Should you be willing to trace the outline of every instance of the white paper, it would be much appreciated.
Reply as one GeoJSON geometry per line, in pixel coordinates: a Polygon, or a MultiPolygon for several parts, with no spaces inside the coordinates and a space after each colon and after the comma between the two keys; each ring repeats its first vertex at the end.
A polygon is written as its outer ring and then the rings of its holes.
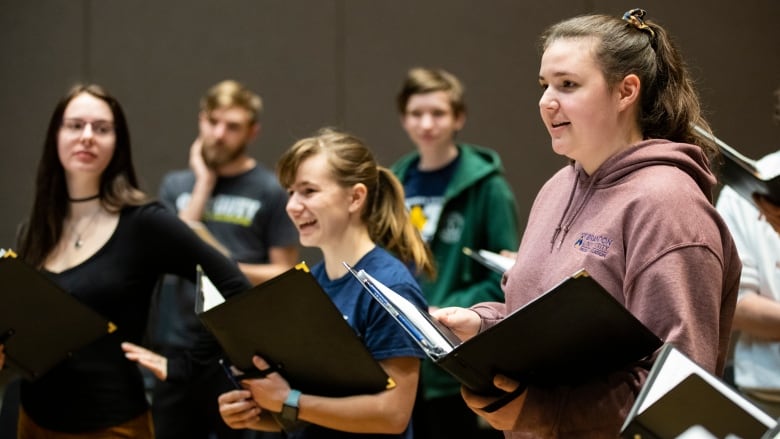
{"type": "MultiPolygon", "coordinates": [[[[423,336],[434,348],[440,350],[434,354],[439,355],[450,352],[453,348],[449,341],[427,320],[420,309],[403,297],[371,276],[362,269],[357,274],[359,278],[363,277],[371,282],[399,312],[403,314],[409,321],[423,336]]],[[[422,347],[426,350],[426,345],[422,347]]]]}
{"type": "Polygon", "coordinates": [[[203,296],[203,311],[206,311],[226,301],[224,298],[216,287],[205,274],[199,273],[200,277],[200,292],[203,296]]]}

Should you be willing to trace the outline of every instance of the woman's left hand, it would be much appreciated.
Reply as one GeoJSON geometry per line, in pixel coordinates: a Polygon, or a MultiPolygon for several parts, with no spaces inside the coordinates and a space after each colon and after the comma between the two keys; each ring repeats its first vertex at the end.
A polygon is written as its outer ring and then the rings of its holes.
{"type": "MultiPolygon", "coordinates": [[[[527,391],[525,391],[502,407],[492,412],[485,412],[482,408],[486,407],[502,397],[489,397],[476,394],[462,386],[461,392],[466,404],[477,414],[482,417],[493,427],[499,430],[506,431],[511,431],[517,423],[525,401],[527,391]]],[[[495,376],[493,382],[495,386],[504,391],[510,393],[518,389],[520,383],[501,374],[495,376]]]]}
{"type": "Polygon", "coordinates": [[[160,380],[165,381],[167,377],[167,358],[150,350],[129,342],[124,342],[120,345],[125,353],[126,358],[139,364],[152,372],[160,380]]]}

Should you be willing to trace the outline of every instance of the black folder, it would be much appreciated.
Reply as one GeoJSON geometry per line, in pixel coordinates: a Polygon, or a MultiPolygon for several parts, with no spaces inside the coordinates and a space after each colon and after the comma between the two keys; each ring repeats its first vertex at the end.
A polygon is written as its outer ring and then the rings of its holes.
{"type": "Polygon", "coordinates": [[[761,438],[768,430],[776,425],[775,420],[734,389],[696,364],[670,344],[666,344],[661,351],[621,430],[622,437],[629,439],[671,439],[676,438],[692,426],[699,426],[720,439],[731,435],[742,438],[761,438]]]}
{"type": "Polygon", "coordinates": [[[756,193],[766,196],[776,204],[780,204],[780,171],[769,175],[762,174],[757,165],[757,161],[742,154],[731,146],[697,126],[696,128],[699,133],[709,138],[716,143],[723,158],[723,162],[720,171],[720,177],[723,183],[731,187],[744,198],[753,203],[752,194],[756,193]]]}
{"type": "Polygon", "coordinates": [[[382,304],[420,345],[434,362],[447,371],[467,387],[480,394],[495,395],[503,393],[492,385],[494,375],[500,373],[529,384],[541,385],[573,384],[632,364],[652,354],[663,342],[582,269],[525,306],[516,310],[497,324],[462,343],[444,330],[423,310],[414,310],[399,301],[387,288],[362,270],[354,273],[368,291],[382,304]],[[427,335],[432,333],[439,333],[435,338],[427,335]]]}
{"type": "Polygon", "coordinates": [[[4,343],[7,364],[18,371],[27,379],[34,380],[79,349],[117,328],[112,323],[62,289],[44,275],[19,259],[12,257],[1,257],[0,263],[0,341],[4,343]]]}
{"type": "Polygon", "coordinates": [[[222,303],[204,310],[204,284],[207,279],[199,269],[197,280],[196,312],[206,327],[216,338],[233,366],[243,373],[244,378],[256,376],[258,372],[252,362],[252,357],[256,354],[261,356],[295,388],[305,393],[327,396],[343,396],[379,392],[395,385],[365,346],[358,335],[308,270],[303,263],[274,278],[227,299],[222,303]]]}

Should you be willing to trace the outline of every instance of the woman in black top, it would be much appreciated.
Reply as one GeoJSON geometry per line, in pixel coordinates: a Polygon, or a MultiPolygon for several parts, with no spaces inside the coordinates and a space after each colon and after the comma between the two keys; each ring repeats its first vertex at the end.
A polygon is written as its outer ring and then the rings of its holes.
{"type": "MultiPolygon", "coordinates": [[[[97,85],[81,85],[73,88],[57,105],[52,115],[39,165],[32,211],[20,238],[19,255],[26,262],[40,270],[71,294],[116,324],[117,330],[80,350],[34,382],[22,381],[19,438],[50,437],[114,437],[121,434],[137,438],[153,438],[153,430],[141,375],[137,366],[122,350],[122,342],[140,343],[144,333],[151,294],[160,275],[168,272],[194,280],[197,263],[201,265],[220,290],[229,294],[247,289],[250,285],[235,265],[197,237],[186,225],[160,205],[150,201],[138,187],[131,157],[128,127],[119,102],[97,85]]],[[[168,360],[166,379],[174,380],[183,377],[215,351],[212,338],[204,337],[190,354],[168,360]]]]}

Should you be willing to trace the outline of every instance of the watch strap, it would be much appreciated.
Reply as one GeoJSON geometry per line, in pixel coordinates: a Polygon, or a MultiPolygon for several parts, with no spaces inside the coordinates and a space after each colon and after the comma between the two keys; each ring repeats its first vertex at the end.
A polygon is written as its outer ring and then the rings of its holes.
{"type": "Polygon", "coordinates": [[[300,391],[295,389],[291,389],[287,397],[283,404],[281,412],[275,418],[285,432],[294,431],[306,423],[298,421],[299,400],[301,395],[300,391]]]}

